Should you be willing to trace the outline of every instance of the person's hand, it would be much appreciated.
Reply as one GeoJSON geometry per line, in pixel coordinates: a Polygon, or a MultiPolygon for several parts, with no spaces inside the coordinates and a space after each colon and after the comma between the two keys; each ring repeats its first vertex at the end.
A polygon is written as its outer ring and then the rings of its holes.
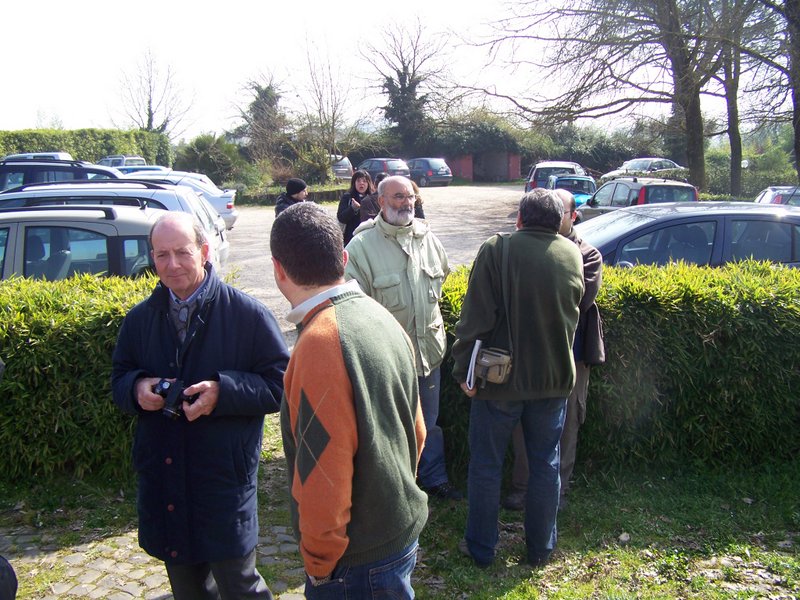
{"type": "Polygon", "coordinates": [[[461,388],[467,396],[471,398],[475,396],[477,393],[477,389],[475,388],[470,389],[467,385],[465,381],[459,384],[461,388]]]}
{"type": "Polygon", "coordinates": [[[359,210],[361,205],[359,202],[354,199],[351,199],[351,202],[353,206],[354,210],[359,210]]]}
{"type": "Polygon", "coordinates": [[[184,394],[189,397],[199,394],[193,403],[184,402],[182,407],[187,420],[191,422],[204,415],[209,415],[215,408],[218,402],[219,388],[219,383],[216,381],[201,381],[184,389],[184,394]]]}
{"type": "MultiPolygon", "coordinates": [[[[145,377],[137,380],[135,384],[136,400],[139,406],[146,411],[157,411],[162,409],[165,404],[165,399],[159,395],[154,393],[152,389],[161,379],[157,377],[145,377]]],[[[167,380],[174,382],[174,379],[167,380]]]]}

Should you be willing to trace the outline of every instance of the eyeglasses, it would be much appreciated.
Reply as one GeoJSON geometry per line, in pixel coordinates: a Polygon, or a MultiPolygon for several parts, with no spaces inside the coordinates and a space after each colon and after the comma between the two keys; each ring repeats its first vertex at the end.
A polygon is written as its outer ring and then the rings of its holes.
{"type": "Polygon", "coordinates": [[[416,195],[412,194],[406,194],[396,193],[391,196],[391,198],[397,201],[411,200],[415,200],[416,199],[416,195]]]}

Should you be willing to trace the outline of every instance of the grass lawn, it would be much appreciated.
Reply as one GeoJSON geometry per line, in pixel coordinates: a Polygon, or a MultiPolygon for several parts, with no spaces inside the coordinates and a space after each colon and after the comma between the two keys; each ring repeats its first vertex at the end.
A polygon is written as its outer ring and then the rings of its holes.
{"type": "MultiPolygon", "coordinates": [[[[466,520],[466,503],[431,501],[431,515],[420,541],[422,550],[413,583],[420,599],[600,598],[604,599],[653,598],[800,598],[800,462],[742,472],[732,465],[729,473],[705,472],[701,469],[669,474],[643,468],[638,472],[582,474],[580,462],[569,503],[559,515],[559,546],[547,567],[536,571],[518,563],[525,550],[521,513],[501,511],[500,547],[495,565],[483,571],[476,568],[456,550],[466,520]]],[[[93,536],[118,534],[136,527],[134,484],[63,481],[0,485],[0,529],[25,525],[47,533],[49,542],[65,551],[93,536]]],[[[268,419],[262,457],[260,500],[262,526],[288,525],[284,466],[276,415],[268,419]]],[[[262,570],[268,582],[279,578],[294,586],[302,585],[301,576],[294,571],[300,564],[289,566],[270,565],[262,570]]],[[[21,591],[35,586],[35,582],[21,582],[21,591]]]]}

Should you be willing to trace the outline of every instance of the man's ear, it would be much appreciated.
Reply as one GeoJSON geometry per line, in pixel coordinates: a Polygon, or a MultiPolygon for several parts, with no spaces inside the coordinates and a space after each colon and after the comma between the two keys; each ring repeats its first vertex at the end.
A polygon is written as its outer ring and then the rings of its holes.
{"type": "Polygon", "coordinates": [[[284,269],[279,261],[273,256],[271,258],[273,265],[275,280],[280,282],[287,281],[288,277],[284,269]]]}
{"type": "Polygon", "coordinates": [[[349,254],[347,250],[345,248],[343,251],[343,265],[345,268],[349,261],[349,254]]]}
{"type": "Polygon", "coordinates": [[[522,224],[521,214],[518,212],[517,214],[515,227],[518,230],[523,228],[523,222],[522,224]]]}

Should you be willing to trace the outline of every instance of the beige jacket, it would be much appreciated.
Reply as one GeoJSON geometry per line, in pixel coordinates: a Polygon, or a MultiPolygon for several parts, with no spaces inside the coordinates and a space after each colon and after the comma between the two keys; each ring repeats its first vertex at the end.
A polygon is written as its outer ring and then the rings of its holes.
{"type": "Polygon", "coordinates": [[[425,377],[442,363],[446,348],[446,337],[439,302],[443,283],[449,272],[448,260],[443,246],[424,221],[414,219],[410,225],[401,227],[388,224],[380,215],[361,224],[347,247],[349,258],[345,272],[346,279],[355,279],[364,292],[384,306],[401,324],[414,344],[417,374],[425,377]]]}

